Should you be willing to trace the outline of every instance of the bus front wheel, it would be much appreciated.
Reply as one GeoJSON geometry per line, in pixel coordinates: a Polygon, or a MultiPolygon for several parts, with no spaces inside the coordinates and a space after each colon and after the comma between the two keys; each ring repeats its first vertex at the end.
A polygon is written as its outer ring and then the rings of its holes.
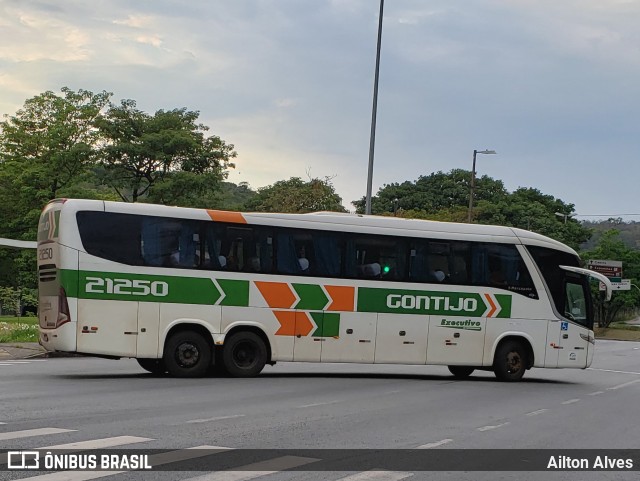
{"type": "Polygon", "coordinates": [[[497,379],[501,381],[510,382],[519,381],[523,376],[527,367],[527,354],[521,342],[510,340],[501,344],[496,351],[493,367],[497,379]]]}
{"type": "Polygon", "coordinates": [[[154,375],[158,376],[164,374],[167,370],[163,360],[161,359],[144,359],[138,358],[136,360],[140,366],[145,370],[154,375]]]}
{"type": "Polygon", "coordinates": [[[451,373],[455,378],[460,379],[464,379],[468,377],[473,373],[475,369],[469,366],[456,366],[452,365],[447,367],[451,373]]]}
{"type": "Polygon", "coordinates": [[[252,377],[257,375],[261,372],[265,365],[267,360],[267,349],[264,342],[261,337],[252,332],[239,332],[232,335],[225,341],[223,351],[223,362],[228,374],[233,377],[252,377]]]}
{"type": "Polygon", "coordinates": [[[200,333],[193,331],[180,331],[171,336],[166,345],[163,359],[167,369],[171,375],[178,377],[202,377],[206,374],[212,361],[212,350],[210,345],[200,333]]]}

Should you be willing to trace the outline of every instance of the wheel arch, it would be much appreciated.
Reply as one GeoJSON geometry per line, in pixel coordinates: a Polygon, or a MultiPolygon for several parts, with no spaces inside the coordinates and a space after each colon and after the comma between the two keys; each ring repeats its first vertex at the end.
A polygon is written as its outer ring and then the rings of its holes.
{"type": "Polygon", "coordinates": [[[258,325],[254,324],[234,323],[225,333],[225,340],[231,336],[239,332],[250,332],[254,333],[260,337],[265,344],[267,351],[267,363],[270,364],[272,363],[272,347],[269,338],[262,327],[258,325]]]}
{"type": "Polygon", "coordinates": [[[527,355],[527,364],[526,369],[529,369],[534,366],[535,360],[535,353],[533,347],[533,342],[530,336],[525,333],[504,333],[502,336],[496,339],[492,347],[490,361],[492,366],[495,360],[496,353],[500,346],[507,342],[512,341],[520,343],[523,347],[527,355]]]}
{"type": "Polygon", "coordinates": [[[180,320],[173,321],[166,329],[163,334],[163,339],[160,340],[159,345],[159,358],[163,357],[167,341],[176,333],[186,331],[195,331],[202,335],[210,344],[213,354],[214,340],[212,334],[206,324],[202,321],[191,319],[178,319],[180,320]]]}

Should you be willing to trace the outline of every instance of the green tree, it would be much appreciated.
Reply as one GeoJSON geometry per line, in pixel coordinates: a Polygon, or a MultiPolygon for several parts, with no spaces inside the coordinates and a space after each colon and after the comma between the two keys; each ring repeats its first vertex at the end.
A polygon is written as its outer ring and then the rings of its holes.
{"type": "Polygon", "coordinates": [[[101,163],[104,168],[104,181],[113,187],[123,201],[137,202],[145,197],[152,201],[175,205],[187,205],[192,203],[202,194],[226,177],[226,168],[235,166],[230,162],[236,155],[233,145],[227,144],[217,136],[205,136],[208,127],[197,123],[199,113],[185,109],[158,110],[153,116],[136,108],[134,100],[123,100],[120,105],[111,105],[106,113],[97,122],[105,143],[100,152],[101,163]],[[157,185],[158,192],[153,192],[157,185]]]}
{"type": "MultiPolygon", "coordinates": [[[[449,212],[457,221],[460,212],[464,209],[465,220],[469,201],[471,172],[463,169],[454,169],[447,173],[441,171],[425,176],[421,176],[415,181],[406,181],[402,183],[394,183],[383,186],[372,199],[372,213],[378,215],[396,210],[411,211],[415,217],[433,218],[429,216],[438,215],[445,217],[444,213],[449,212]]],[[[507,192],[502,182],[485,175],[476,179],[474,195],[475,203],[484,200],[492,201],[504,197],[507,192]]],[[[352,202],[358,213],[364,213],[365,205],[365,198],[352,202]]]]}
{"type": "MultiPolygon", "coordinates": [[[[520,188],[511,193],[506,190],[502,182],[486,176],[476,179],[474,211],[474,223],[500,225],[527,229],[554,238],[575,248],[589,239],[592,232],[570,216],[574,211],[574,206],[552,196],[544,194],[533,188],[520,188]],[[556,215],[557,212],[567,214],[567,220],[556,215]]],[[[468,217],[468,209],[470,190],[470,172],[460,169],[455,169],[447,173],[439,172],[420,177],[414,182],[410,181],[386,185],[372,199],[372,213],[380,215],[393,214],[402,217],[454,222],[466,222],[468,217]]],[[[353,202],[359,212],[364,212],[365,199],[353,202]]]]}
{"type": "MultiPolygon", "coordinates": [[[[104,91],[96,94],[86,90],[75,91],[63,87],[61,96],[49,91],[26,100],[23,107],[12,116],[6,115],[0,125],[0,237],[28,240],[35,240],[39,215],[44,205],[53,198],[73,195],[74,191],[84,197],[95,197],[89,184],[81,186],[95,157],[95,145],[99,138],[94,122],[108,102],[110,94],[104,91]]],[[[25,287],[36,288],[34,251],[0,249],[0,285],[9,286],[17,292],[24,292],[25,287]]]]}
{"type": "Polygon", "coordinates": [[[22,108],[13,116],[5,116],[5,120],[0,123],[0,220],[0,236],[31,240],[35,239],[37,222],[41,209],[48,200],[65,195],[65,191],[84,174],[93,160],[98,134],[94,122],[108,102],[111,94],[105,91],[95,94],[86,90],[75,91],[63,87],[61,96],[49,91],[27,100],[22,108]]]}
{"type": "Polygon", "coordinates": [[[298,177],[293,177],[287,180],[278,181],[271,185],[258,189],[258,193],[248,201],[245,206],[246,210],[269,212],[300,213],[319,211],[347,212],[342,205],[342,199],[335,191],[330,178],[327,177],[323,179],[315,178],[305,181],[298,177]]]}
{"type": "Polygon", "coordinates": [[[591,231],[570,216],[574,211],[574,206],[552,196],[541,193],[538,189],[530,188],[519,188],[514,192],[491,201],[479,201],[476,216],[477,223],[501,225],[520,228],[536,232],[558,240],[576,249],[590,237],[591,231]],[[567,214],[566,221],[564,217],[559,217],[556,213],[567,214]]]}
{"type": "MultiPolygon", "coordinates": [[[[585,252],[580,256],[585,260],[611,260],[622,261],[624,277],[630,279],[632,283],[638,285],[640,278],[640,251],[629,248],[620,238],[620,233],[616,230],[612,229],[602,234],[595,248],[585,252]]],[[[610,301],[605,301],[600,293],[594,288],[594,298],[598,322],[600,327],[607,327],[615,320],[621,309],[637,308],[640,303],[640,296],[637,290],[625,291],[615,291],[610,301]]]]}

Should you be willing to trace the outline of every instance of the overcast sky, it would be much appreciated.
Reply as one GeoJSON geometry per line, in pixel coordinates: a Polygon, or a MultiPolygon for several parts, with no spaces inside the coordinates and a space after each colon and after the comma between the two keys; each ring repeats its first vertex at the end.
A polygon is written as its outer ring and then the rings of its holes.
{"type": "MultiPolygon", "coordinates": [[[[346,206],[365,195],[379,0],[0,0],[0,113],[14,114],[26,99],[48,90],[59,93],[61,87],[114,92],[113,100],[134,99],[145,112],[183,107],[200,111],[200,120],[238,150],[237,168],[228,177],[233,182],[247,181],[254,189],[293,176],[331,177],[346,206]]],[[[575,205],[578,215],[640,214],[640,0],[386,0],[384,17],[374,175],[374,194],[382,185],[455,168],[471,169],[473,149],[495,149],[499,155],[478,156],[477,172],[503,181],[509,190],[531,186],[575,205]]]]}

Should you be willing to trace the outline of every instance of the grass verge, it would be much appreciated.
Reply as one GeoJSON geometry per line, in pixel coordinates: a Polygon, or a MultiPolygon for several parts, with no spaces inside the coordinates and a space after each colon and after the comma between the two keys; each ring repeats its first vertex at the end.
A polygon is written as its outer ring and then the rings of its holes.
{"type": "Polygon", "coordinates": [[[594,329],[595,335],[597,339],[624,340],[633,341],[640,341],[640,326],[632,326],[621,322],[619,323],[613,323],[607,328],[601,328],[595,327],[594,329]]]}
{"type": "Polygon", "coordinates": [[[33,342],[38,342],[38,319],[35,317],[0,317],[0,343],[33,342]]]}

